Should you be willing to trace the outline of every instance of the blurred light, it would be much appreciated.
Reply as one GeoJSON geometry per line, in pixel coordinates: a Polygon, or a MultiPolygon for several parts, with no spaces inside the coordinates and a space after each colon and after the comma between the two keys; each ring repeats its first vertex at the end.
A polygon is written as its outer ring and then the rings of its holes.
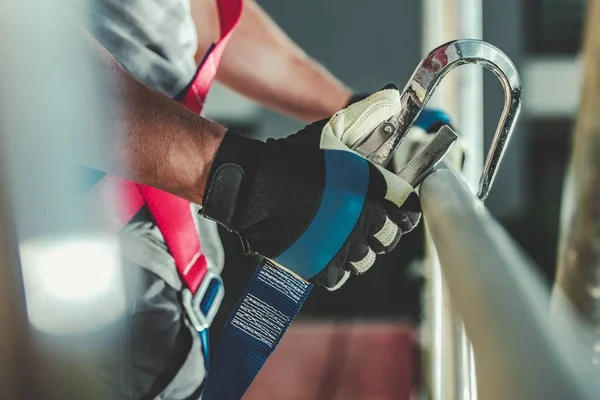
{"type": "Polygon", "coordinates": [[[73,240],[55,243],[50,242],[26,243],[21,249],[25,262],[33,267],[37,276],[43,283],[46,290],[50,295],[68,300],[82,300],[107,291],[114,279],[115,269],[111,267],[117,260],[106,242],[94,241],[73,240]]]}
{"type": "Polygon", "coordinates": [[[54,334],[72,334],[94,331],[115,322],[125,311],[125,297],[120,259],[119,244],[116,237],[96,235],[92,236],[65,238],[39,238],[27,240],[20,245],[20,249],[28,315],[31,324],[41,331],[54,334]]]}

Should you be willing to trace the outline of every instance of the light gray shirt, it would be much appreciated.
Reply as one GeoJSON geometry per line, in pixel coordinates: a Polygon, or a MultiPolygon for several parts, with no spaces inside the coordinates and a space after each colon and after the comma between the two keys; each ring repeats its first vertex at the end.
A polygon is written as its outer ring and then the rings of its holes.
{"type": "Polygon", "coordinates": [[[196,30],[191,14],[189,0],[90,0],[88,10],[90,30],[103,45],[133,76],[157,90],[172,97],[181,91],[192,78],[196,69],[194,58],[197,48],[196,30]]]}

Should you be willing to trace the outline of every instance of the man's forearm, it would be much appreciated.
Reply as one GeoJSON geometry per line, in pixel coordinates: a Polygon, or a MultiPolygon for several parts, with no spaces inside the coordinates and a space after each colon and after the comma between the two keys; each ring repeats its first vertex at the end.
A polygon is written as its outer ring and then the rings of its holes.
{"type": "Polygon", "coordinates": [[[90,36],[84,35],[83,50],[93,61],[93,65],[98,67],[103,82],[107,82],[109,97],[109,129],[105,132],[92,132],[100,137],[101,149],[92,153],[79,161],[91,167],[159,188],[199,204],[201,204],[210,167],[226,129],[189,111],[174,101],[137,81],[123,69],[117,61],[97,42],[90,36]]]}
{"type": "MultiPolygon", "coordinates": [[[[253,0],[246,0],[240,24],[234,33],[223,56],[217,77],[222,83],[240,93],[268,107],[297,118],[310,122],[329,116],[345,107],[351,95],[351,91],[341,83],[324,68],[304,53],[253,0]]],[[[198,28],[199,53],[203,54],[218,33],[218,23],[214,1],[195,0],[192,7],[198,28]]]]}

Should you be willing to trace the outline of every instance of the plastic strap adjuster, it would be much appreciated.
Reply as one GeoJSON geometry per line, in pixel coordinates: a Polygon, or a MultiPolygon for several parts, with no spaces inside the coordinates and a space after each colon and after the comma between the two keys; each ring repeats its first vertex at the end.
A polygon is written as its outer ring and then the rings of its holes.
{"type": "Polygon", "coordinates": [[[209,328],[219,308],[224,296],[224,287],[222,279],[218,274],[209,269],[195,294],[192,294],[190,290],[186,288],[182,290],[182,302],[190,321],[197,331],[201,331],[209,328]]]}

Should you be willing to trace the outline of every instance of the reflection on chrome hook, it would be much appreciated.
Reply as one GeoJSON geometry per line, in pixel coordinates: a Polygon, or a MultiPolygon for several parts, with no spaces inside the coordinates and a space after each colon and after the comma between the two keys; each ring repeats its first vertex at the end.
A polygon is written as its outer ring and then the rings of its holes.
{"type": "Polygon", "coordinates": [[[522,96],[521,82],[519,74],[510,59],[501,51],[489,43],[472,39],[463,39],[447,43],[433,50],[422,60],[402,92],[400,100],[401,104],[400,112],[379,126],[355,146],[355,150],[378,165],[386,165],[445,75],[454,68],[466,64],[478,64],[492,71],[501,81],[505,94],[505,105],[481,174],[477,196],[482,201],[488,196],[508,142],[513,131],[520,111],[522,96]],[[390,136],[389,124],[395,127],[394,133],[390,136]]]}

